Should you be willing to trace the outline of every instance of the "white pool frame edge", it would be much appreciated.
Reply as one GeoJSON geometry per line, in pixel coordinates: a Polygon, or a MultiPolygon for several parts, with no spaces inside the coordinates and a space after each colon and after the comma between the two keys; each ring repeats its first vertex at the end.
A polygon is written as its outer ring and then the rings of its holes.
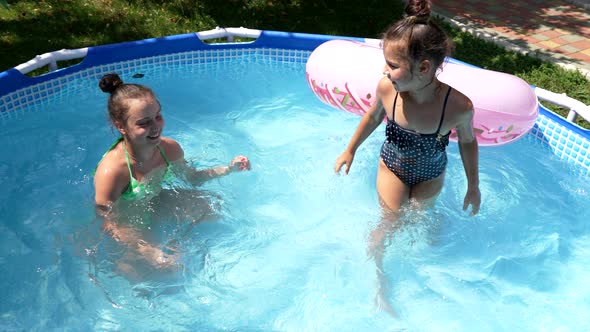
{"type": "MultiPolygon", "coordinates": [[[[579,127],[573,123],[578,115],[590,122],[590,107],[579,101],[564,94],[559,94],[537,87],[533,87],[538,98],[569,109],[569,113],[565,123],[559,123],[563,118],[541,105],[541,113],[536,125],[531,131],[531,135],[540,140],[552,149],[553,153],[569,161],[582,166],[585,170],[586,175],[590,174],[590,131],[579,127]],[[564,127],[562,131],[559,127],[564,127]]],[[[0,119],[5,120],[10,116],[10,112],[30,105],[32,101],[47,97],[56,91],[55,86],[60,86],[65,84],[55,84],[55,77],[51,81],[31,86],[0,96],[0,119]]],[[[39,55],[33,59],[14,68],[23,75],[48,65],[51,72],[56,70],[58,61],[72,60],[84,58],[88,53],[88,47],[72,50],[60,50],[39,55]]],[[[248,45],[248,43],[232,43],[237,38],[258,39],[264,31],[245,28],[223,28],[217,27],[216,29],[193,33],[202,41],[214,39],[224,39],[229,43],[235,44],[248,45]]],[[[376,39],[356,38],[371,44],[378,44],[382,41],[376,39]]],[[[106,68],[106,71],[112,71],[117,61],[106,68]]],[[[325,36],[330,39],[339,38],[338,36],[325,36]]],[[[64,77],[59,77],[62,82],[64,77]]],[[[164,55],[168,58],[172,55],[164,55]]]]}

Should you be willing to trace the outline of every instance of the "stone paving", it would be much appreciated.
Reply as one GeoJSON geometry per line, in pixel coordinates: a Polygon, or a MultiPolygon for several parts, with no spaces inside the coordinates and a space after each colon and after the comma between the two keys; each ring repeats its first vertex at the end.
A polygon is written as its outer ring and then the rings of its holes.
{"type": "Polygon", "coordinates": [[[447,21],[479,36],[511,49],[551,61],[570,69],[578,69],[590,79],[590,0],[522,0],[512,1],[490,0],[433,0],[433,8],[436,13],[444,17],[447,21]]]}

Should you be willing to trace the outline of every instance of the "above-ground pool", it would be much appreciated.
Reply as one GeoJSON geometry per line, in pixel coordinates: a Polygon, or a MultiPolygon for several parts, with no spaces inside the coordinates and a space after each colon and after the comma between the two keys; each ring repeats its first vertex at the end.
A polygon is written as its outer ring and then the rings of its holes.
{"type": "Polygon", "coordinates": [[[333,37],[264,31],[255,42],[206,45],[193,34],[92,48],[80,64],[35,78],[24,77],[14,69],[0,74],[0,121],[3,152],[0,157],[1,269],[0,330],[275,331],[578,331],[590,329],[590,181],[589,133],[542,108],[535,127],[524,138],[505,146],[480,148],[481,213],[472,218],[461,209],[466,182],[457,143],[450,144],[447,182],[432,211],[409,213],[387,247],[383,268],[390,285],[388,298],[400,317],[394,318],[376,308],[374,301],[377,285],[375,266],[367,254],[367,236],[380,219],[375,183],[380,146],[384,137],[384,127],[378,128],[359,150],[349,176],[333,174],[334,159],[344,150],[361,117],[325,106],[311,92],[305,79],[305,60],[318,44],[333,37]],[[166,122],[164,135],[178,140],[191,164],[198,168],[218,165],[241,153],[251,158],[252,170],[214,180],[197,189],[216,212],[212,220],[191,227],[186,220],[171,215],[167,224],[155,230],[163,243],[176,239],[180,242],[183,268],[171,277],[131,281],[114,271],[122,249],[101,231],[94,212],[93,169],[117,135],[109,126],[106,113],[107,96],[96,87],[101,75],[117,71],[125,81],[149,85],[159,97],[166,122]]]}

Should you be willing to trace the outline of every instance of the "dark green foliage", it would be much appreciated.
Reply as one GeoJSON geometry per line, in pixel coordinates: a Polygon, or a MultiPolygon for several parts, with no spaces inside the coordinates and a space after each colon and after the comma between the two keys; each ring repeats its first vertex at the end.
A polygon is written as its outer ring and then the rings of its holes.
{"type": "MultiPolygon", "coordinates": [[[[317,0],[313,1],[295,0],[149,0],[18,0],[8,1],[0,0],[0,72],[32,59],[36,55],[65,48],[70,49],[213,29],[217,26],[228,27],[244,27],[259,29],[375,38],[379,38],[391,23],[402,17],[403,1],[367,0],[317,0]]],[[[590,104],[590,84],[580,73],[566,70],[556,65],[522,54],[512,52],[441,23],[456,43],[454,58],[485,68],[515,74],[531,84],[559,93],[564,92],[586,104],[590,104]]],[[[565,111],[551,105],[550,107],[563,115],[565,111]]],[[[589,123],[579,120],[580,125],[590,128],[589,123]]]]}

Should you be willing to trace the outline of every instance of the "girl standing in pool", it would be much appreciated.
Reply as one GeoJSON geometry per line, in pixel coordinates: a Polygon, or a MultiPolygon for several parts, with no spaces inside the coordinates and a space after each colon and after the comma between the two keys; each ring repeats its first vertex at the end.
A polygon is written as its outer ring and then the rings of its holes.
{"type": "MultiPolygon", "coordinates": [[[[188,166],[184,158],[184,152],[179,143],[172,139],[161,136],[164,124],[160,103],[151,89],[142,85],[124,83],[117,74],[108,74],[101,79],[99,86],[103,92],[109,93],[108,110],[110,120],[121,136],[104,155],[97,167],[94,180],[96,209],[99,215],[104,218],[103,229],[118,242],[124,245],[133,252],[135,261],[141,260],[156,269],[167,269],[176,266],[177,257],[175,253],[164,253],[161,247],[146,239],[145,232],[152,228],[150,215],[158,212],[151,211],[156,204],[134,204],[138,202],[167,201],[166,204],[176,204],[179,196],[164,197],[161,183],[172,177],[181,176],[193,184],[200,184],[210,179],[226,175],[233,172],[250,169],[249,160],[243,156],[237,156],[226,166],[219,166],[203,170],[197,170],[188,166]],[[139,211],[135,211],[139,217],[130,217],[126,211],[134,207],[140,207],[139,211]],[[122,222],[125,218],[131,222],[122,222]]],[[[188,204],[200,205],[189,197],[188,204]]],[[[129,266],[125,265],[118,267],[129,272],[129,266]]],[[[194,208],[191,213],[200,214],[194,208]]],[[[205,203],[198,208],[207,208],[205,203]]],[[[177,189],[168,191],[178,193],[177,189]]],[[[178,206],[171,209],[178,210],[178,206]]]]}
{"type": "Polygon", "coordinates": [[[394,313],[385,298],[383,287],[385,280],[382,270],[385,237],[397,228],[400,211],[403,207],[413,202],[420,206],[431,206],[443,187],[447,161],[446,148],[451,130],[455,129],[458,135],[459,149],[468,183],[463,205],[464,211],[471,205],[471,214],[476,214],[480,207],[480,198],[478,167],[478,146],[472,126],[473,106],[469,98],[437,79],[436,72],[443,65],[444,59],[450,53],[451,42],[446,34],[430,19],[431,3],[427,0],[408,0],[405,10],[406,16],[389,27],[383,38],[383,52],[386,64],[384,76],[378,83],[375,102],[362,119],[345,151],[337,158],[334,168],[338,174],[343,166],[347,175],[358,147],[380,124],[387,116],[386,138],[381,150],[376,186],[383,212],[382,222],[371,232],[369,248],[376,262],[380,286],[377,301],[386,310],[394,313]]]}

